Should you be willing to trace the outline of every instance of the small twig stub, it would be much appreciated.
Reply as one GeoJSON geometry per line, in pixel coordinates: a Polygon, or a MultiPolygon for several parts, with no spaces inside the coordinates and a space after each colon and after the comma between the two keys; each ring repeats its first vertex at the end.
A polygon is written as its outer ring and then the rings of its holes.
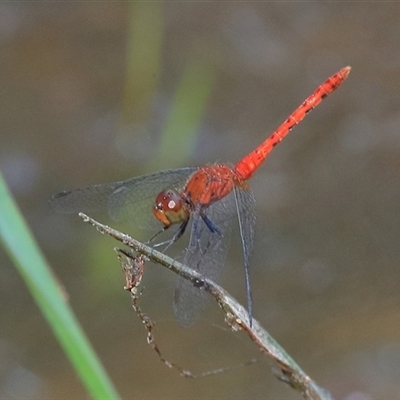
{"type": "Polygon", "coordinates": [[[181,367],[176,363],[170,361],[166,358],[163,355],[160,348],[155,339],[154,330],[154,323],[146,313],[144,313],[138,303],[143,292],[138,290],[140,284],[144,273],[145,264],[146,260],[144,256],[140,254],[136,256],[129,251],[123,249],[115,248],[123,272],[125,277],[126,284],[123,289],[131,292],[132,307],[142,322],[147,332],[147,342],[157,354],[160,360],[169,368],[177,370],[182,377],[191,378],[195,379],[230,371],[241,367],[255,363],[255,358],[249,361],[233,367],[225,367],[203,372],[204,373],[195,374],[181,367]]]}

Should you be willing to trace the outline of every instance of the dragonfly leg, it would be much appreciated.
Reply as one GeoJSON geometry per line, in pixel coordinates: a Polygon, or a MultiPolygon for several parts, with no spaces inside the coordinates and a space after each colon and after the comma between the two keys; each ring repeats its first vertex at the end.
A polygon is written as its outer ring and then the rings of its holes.
{"type": "Polygon", "coordinates": [[[205,226],[200,224],[200,219],[195,218],[193,222],[193,234],[194,246],[192,250],[193,252],[198,251],[204,256],[209,250],[211,246],[215,246],[216,243],[213,237],[215,233],[219,238],[218,243],[220,239],[222,239],[223,235],[221,231],[212,221],[205,213],[200,210],[198,214],[203,221],[205,226]],[[203,229],[209,230],[211,234],[203,234],[203,229]]]}
{"type": "Polygon", "coordinates": [[[221,237],[223,236],[221,231],[220,230],[205,214],[201,212],[200,215],[204,222],[208,228],[212,233],[216,233],[221,237]]]}
{"type": "MultiPolygon", "coordinates": [[[[189,220],[190,219],[185,219],[181,224],[171,239],[168,240],[160,243],[158,243],[153,246],[154,247],[166,246],[163,251],[165,251],[181,237],[184,233],[188,224],[189,220]]],[[[160,233],[164,231],[171,226],[165,226],[162,231],[158,232],[157,234],[152,237],[152,239],[154,238],[160,233]]]]}
{"type": "Polygon", "coordinates": [[[145,244],[147,245],[151,243],[154,239],[162,233],[166,231],[171,225],[165,225],[162,229],[155,233],[145,244]]]}

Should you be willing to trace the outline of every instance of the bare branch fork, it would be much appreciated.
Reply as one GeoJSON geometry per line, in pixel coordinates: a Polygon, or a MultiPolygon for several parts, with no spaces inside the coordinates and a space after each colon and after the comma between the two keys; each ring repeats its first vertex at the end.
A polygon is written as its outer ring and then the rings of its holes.
{"type": "Polygon", "coordinates": [[[200,290],[205,290],[213,296],[225,313],[225,321],[235,330],[241,329],[245,331],[262,352],[270,357],[275,363],[280,371],[278,378],[283,381],[302,394],[303,398],[309,400],[331,400],[332,398],[328,391],[318,386],[300,367],[273,338],[261,325],[258,321],[253,318],[252,327],[250,327],[248,316],[246,309],[240,304],[224,289],[212,281],[202,276],[197,272],[160,252],[136,240],[128,235],[111,228],[96,221],[83,213],[78,214],[84,221],[89,223],[97,229],[100,233],[109,235],[131,248],[134,251],[143,255],[151,261],[159,264],[169,269],[192,282],[200,290]]]}

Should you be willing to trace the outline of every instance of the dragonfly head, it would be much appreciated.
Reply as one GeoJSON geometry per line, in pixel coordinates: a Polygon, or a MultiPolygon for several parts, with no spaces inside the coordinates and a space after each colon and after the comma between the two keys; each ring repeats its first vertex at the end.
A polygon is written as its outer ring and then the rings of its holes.
{"type": "Polygon", "coordinates": [[[189,211],[184,201],[176,191],[168,189],[163,191],[158,194],[155,201],[155,205],[153,209],[153,214],[164,226],[168,227],[173,224],[181,223],[189,219],[189,211]]]}

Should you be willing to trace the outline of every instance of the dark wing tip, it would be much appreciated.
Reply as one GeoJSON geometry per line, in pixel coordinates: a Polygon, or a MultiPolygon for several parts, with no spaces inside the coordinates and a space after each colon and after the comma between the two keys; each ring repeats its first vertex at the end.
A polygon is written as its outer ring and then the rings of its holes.
{"type": "Polygon", "coordinates": [[[109,197],[115,189],[116,185],[97,185],[60,192],[52,196],[49,200],[50,207],[57,212],[66,213],[72,213],[96,211],[106,210],[108,205],[109,197]]]}
{"type": "Polygon", "coordinates": [[[60,192],[52,196],[51,197],[49,200],[51,203],[54,200],[58,199],[62,197],[64,197],[71,193],[71,191],[64,191],[60,192]]]}
{"type": "Polygon", "coordinates": [[[49,206],[54,210],[57,212],[68,213],[75,212],[75,210],[73,206],[72,208],[70,203],[69,205],[67,200],[67,202],[64,201],[66,197],[70,195],[73,191],[69,190],[67,191],[63,191],[56,194],[55,194],[48,199],[49,206]]]}
{"type": "Polygon", "coordinates": [[[48,200],[48,202],[49,206],[53,209],[55,209],[57,205],[57,200],[61,197],[62,197],[64,192],[61,192],[51,196],[48,200]]]}

